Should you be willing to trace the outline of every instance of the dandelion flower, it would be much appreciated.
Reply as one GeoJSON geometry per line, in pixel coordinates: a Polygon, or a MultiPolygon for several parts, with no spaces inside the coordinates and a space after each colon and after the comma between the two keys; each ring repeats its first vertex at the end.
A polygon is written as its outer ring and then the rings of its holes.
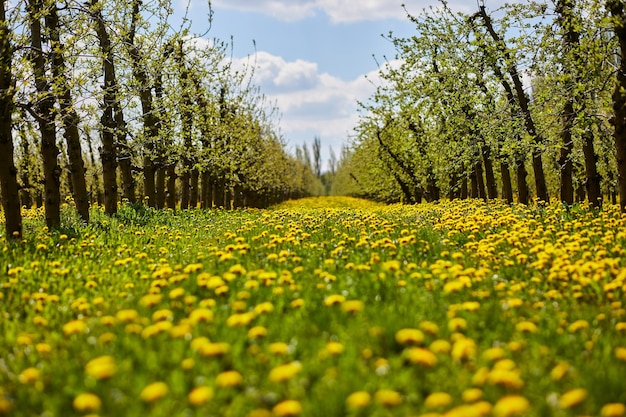
{"type": "Polygon", "coordinates": [[[193,389],[188,395],[188,400],[190,405],[195,406],[199,406],[204,404],[210,400],[213,396],[213,390],[209,387],[205,386],[201,386],[193,389]]]}
{"type": "Polygon", "coordinates": [[[517,395],[509,395],[501,398],[497,401],[492,410],[495,417],[506,417],[518,415],[525,413],[530,407],[529,401],[524,397],[517,395]]]}
{"type": "Polygon", "coordinates": [[[274,414],[279,417],[283,417],[294,416],[300,415],[302,411],[302,407],[299,401],[291,400],[285,400],[275,405],[272,410],[274,414]]]}
{"type": "Polygon", "coordinates": [[[346,400],[346,405],[350,408],[354,409],[363,408],[370,404],[371,400],[371,395],[366,391],[356,391],[349,395],[346,400]]]}
{"type": "Polygon", "coordinates": [[[287,354],[289,350],[289,347],[286,343],[282,342],[276,342],[274,343],[270,343],[268,347],[270,353],[277,355],[283,355],[287,354]]]}
{"type": "Polygon", "coordinates": [[[425,407],[430,409],[446,407],[452,403],[452,398],[449,393],[443,392],[436,392],[427,396],[424,402],[425,407]]]}
{"type": "Polygon", "coordinates": [[[477,388],[469,388],[465,390],[464,390],[461,396],[464,402],[468,403],[472,403],[477,401],[481,399],[483,396],[483,392],[481,389],[477,388]]]}
{"type": "Polygon", "coordinates": [[[155,382],[146,386],[140,393],[140,397],[144,402],[149,403],[153,402],[164,397],[168,393],[169,389],[166,383],[162,382],[155,382]]]}
{"type": "Polygon", "coordinates": [[[626,406],[621,403],[608,403],[603,406],[600,411],[600,417],[623,417],[626,412],[626,406]]]}
{"type": "Polygon", "coordinates": [[[35,382],[39,380],[40,375],[40,371],[36,368],[34,367],[30,367],[25,369],[18,375],[18,380],[23,384],[30,384],[35,382]]]}
{"type": "Polygon", "coordinates": [[[405,358],[412,364],[420,365],[430,367],[437,365],[438,360],[435,354],[429,350],[424,348],[412,347],[413,348],[406,349],[404,353],[405,358]]]}
{"type": "Polygon", "coordinates": [[[343,302],[341,307],[344,312],[351,313],[355,313],[360,311],[364,309],[364,305],[363,301],[359,300],[348,300],[343,302]]]}
{"type": "Polygon", "coordinates": [[[344,345],[338,342],[329,342],[326,346],[325,348],[326,352],[332,355],[338,355],[342,353],[345,349],[344,345]]]}
{"type": "Polygon", "coordinates": [[[258,339],[267,335],[267,330],[265,327],[261,326],[256,326],[251,328],[248,332],[248,338],[253,339],[258,339]]]}
{"type": "Polygon", "coordinates": [[[240,385],[243,381],[243,377],[238,371],[233,370],[229,371],[225,371],[217,375],[216,380],[216,385],[220,387],[234,387],[240,385]]]}
{"type": "Polygon", "coordinates": [[[115,360],[112,356],[108,355],[104,355],[93,359],[88,362],[85,367],[85,372],[90,376],[95,379],[100,380],[109,378],[113,376],[117,371],[115,360]]]}
{"type": "Polygon", "coordinates": [[[403,401],[401,394],[396,391],[388,389],[379,389],[375,394],[375,398],[377,402],[385,406],[390,407],[400,405],[403,401]]]}
{"type": "Polygon", "coordinates": [[[295,375],[299,373],[302,368],[302,366],[300,362],[295,361],[290,363],[273,368],[269,373],[269,377],[270,381],[275,382],[281,382],[286,381],[292,379],[295,375]]]}
{"type": "Polygon", "coordinates": [[[570,390],[563,394],[559,398],[559,406],[564,409],[570,408],[580,403],[586,399],[587,395],[587,390],[580,388],[570,390]]]}
{"type": "Polygon", "coordinates": [[[424,341],[424,335],[422,331],[418,329],[410,328],[404,328],[396,332],[395,338],[398,343],[402,345],[410,345],[419,344],[424,341]]]}
{"type": "Polygon", "coordinates": [[[76,334],[85,332],[87,330],[87,326],[85,322],[81,320],[73,320],[64,324],[62,329],[64,334],[67,336],[70,336],[76,334]]]}
{"type": "Polygon", "coordinates": [[[96,395],[92,393],[82,393],[75,397],[72,404],[74,409],[79,412],[88,412],[95,411],[101,408],[102,404],[100,398],[96,395]]]}
{"type": "Polygon", "coordinates": [[[614,352],[617,359],[624,361],[626,361],[626,348],[622,347],[617,347],[614,352]]]}

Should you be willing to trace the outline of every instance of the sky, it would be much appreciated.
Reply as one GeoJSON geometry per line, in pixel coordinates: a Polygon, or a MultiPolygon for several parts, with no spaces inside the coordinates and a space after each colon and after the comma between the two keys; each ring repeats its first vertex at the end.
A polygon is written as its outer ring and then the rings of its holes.
{"type": "MultiPolygon", "coordinates": [[[[307,143],[310,148],[315,137],[319,137],[322,144],[322,162],[326,165],[331,149],[338,156],[358,123],[358,101],[367,101],[380,81],[377,76],[380,63],[395,59],[395,50],[390,41],[382,36],[393,32],[394,36],[408,37],[413,34],[414,26],[408,19],[403,3],[411,14],[417,15],[425,8],[438,6],[440,2],[433,0],[212,0],[213,20],[207,37],[229,41],[232,37],[234,60],[243,63],[257,62],[252,82],[267,96],[268,102],[276,104],[280,112],[279,127],[290,152],[295,153],[295,146],[307,143]]],[[[208,0],[175,0],[178,16],[188,7],[188,15],[193,23],[192,30],[200,34],[208,30],[208,0]]],[[[468,12],[477,10],[476,0],[449,0],[448,5],[454,10],[468,12]]],[[[489,10],[499,7],[503,0],[485,0],[486,5],[489,10]]]]}

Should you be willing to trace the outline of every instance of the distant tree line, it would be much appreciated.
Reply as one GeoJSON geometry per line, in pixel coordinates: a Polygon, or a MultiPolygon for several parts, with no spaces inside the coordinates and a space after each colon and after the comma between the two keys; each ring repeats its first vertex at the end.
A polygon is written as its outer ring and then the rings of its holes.
{"type": "Polygon", "coordinates": [[[234,68],[226,42],[191,34],[187,17],[175,29],[173,21],[171,0],[143,1],[90,0],[86,1],[23,0],[15,2],[0,1],[0,187],[7,236],[20,237],[22,232],[21,206],[44,206],[47,225],[52,229],[60,226],[60,204],[70,198],[84,222],[88,222],[90,205],[101,204],[108,215],[114,215],[121,201],[158,208],[264,207],[282,200],[311,194],[310,167],[300,158],[287,152],[284,141],[275,125],[276,111],[251,82],[254,62],[243,68],[234,68]]]}
{"type": "Polygon", "coordinates": [[[568,204],[585,201],[598,208],[608,198],[626,211],[626,41],[626,14],[624,2],[617,0],[555,0],[509,4],[490,12],[482,2],[473,13],[452,12],[445,1],[417,16],[406,14],[415,25],[415,34],[405,39],[388,34],[397,51],[396,60],[388,61],[382,69],[382,82],[367,102],[361,104],[362,113],[353,142],[344,153],[335,181],[336,192],[362,196],[378,200],[414,202],[473,197],[529,203],[534,198],[540,201],[556,199],[568,204]]]}

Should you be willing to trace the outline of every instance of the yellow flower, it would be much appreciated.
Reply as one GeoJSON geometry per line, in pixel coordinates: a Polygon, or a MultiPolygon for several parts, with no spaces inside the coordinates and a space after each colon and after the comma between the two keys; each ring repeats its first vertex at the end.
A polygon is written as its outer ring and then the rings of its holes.
{"type": "Polygon", "coordinates": [[[112,356],[108,355],[104,355],[93,359],[88,362],[85,367],[85,372],[90,376],[98,380],[106,379],[111,377],[116,374],[117,369],[116,365],[115,360],[112,356]]]}
{"type": "Polygon", "coordinates": [[[600,413],[601,417],[622,417],[626,412],[626,406],[621,403],[608,403],[601,408],[600,413]]]}
{"type": "Polygon", "coordinates": [[[550,373],[551,377],[554,381],[558,381],[560,380],[566,375],[570,368],[569,364],[565,362],[560,362],[552,369],[550,373]]]}
{"type": "Polygon", "coordinates": [[[348,313],[355,313],[360,311],[364,309],[364,305],[363,301],[359,300],[347,300],[343,302],[341,307],[343,311],[347,312],[348,313]]]}
{"type": "Polygon", "coordinates": [[[622,361],[626,361],[626,348],[622,347],[616,347],[614,352],[616,358],[622,360],[622,361]]]}
{"type": "Polygon", "coordinates": [[[454,360],[462,360],[471,359],[476,356],[476,345],[473,339],[465,338],[461,338],[454,342],[452,348],[451,355],[454,360]]]}
{"type": "Polygon", "coordinates": [[[341,354],[344,350],[345,349],[344,345],[338,342],[329,342],[326,346],[325,348],[326,352],[332,355],[337,355],[341,354]]]}
{"type": "Polygon", "coordinates": [[[447,340],[439,339],[432,342],[429,347],[430,350],[435,353],[441,353],[445,354],[451,351],[451,344],[447,340]]]}
{"type": "Polygon", "coordinates": [[[272,410],[274,414],[279,417],[297,416],[302,413],[302,408],[301,404],[297,401],[293,400],[285,400],[275,405],[272,410]]]}
{"type": "Polygon", "coordinates": [[[404,328],[396,332],[395,338],[398,343],[402,345],[408,345],[421,344],[424,340],[424,335],[422,331],[418,329],[410,328],[404,328]]]}
{"type": "Polygon", "coordinates": [[[190,405],[195,406],[199,406],[204,404],[210,400],[213,396],[213,390],[209,387],[205,386],[201,386],[193,389],[188,395],[188,400],[190,405]]]}
{"type": "Polygon", "coordinates": [[[234,387],[240,385],[243,381],[243,377],[238,371],[232,370],[230,371],[226,371],[221,373],[217,375],[216,380],[216,385],[220,387],[234,387]]]}
{"type": "Polygon", "coordinates": [[[162,382],[155,382],[146,386],[140,393],[140,397],[143,401],[148,403],[153,402],[163,397],[168,393],[169,389],[166,383],[162,382]]]}
{"type": "Polygon", "coordinates": [[[505,352],[503,348],[499,347],[493,347],[485,350],[481,355],[484,359],[492,361],[500,359],[504,357],[505,356],[505,352]]]}
{"type": "Polygon", "coordinates": [[[559,401],[559,406],[565,409],[570,408],[580,403],[586,399],[587,395],[587,390],[582,388],[573,389],[568,391],[560,396],[559,401]]]}
{"type": "Polygon", "coordinates": [[[116,315],[117,320],[121,321],[122,322],[132,322],[138,319],[139,315],[137,311],[132,309],[125,309],[117,312],[116,315]]]}
{"type": "Polygon", "coordinates": [[[513,389],[519,389],[523,387],[524,383],[520,376],[518,372],[514,370],[502,369],[493,369],[489,374],[487,380],[491,385],[498,385],[513,389]]]}
{"type": "Polygon", "coordinates": [[[421,330],[432,335],[437,335],[439,331],[439,327],[436,323],[429,321],[422,321],[419,326],[421,330]]]}
{"type": "Polygon", "coordinates": [[[72,404],[74,409],[79,412],[86,412],[95,411],[101,408],[102,404],[100,398],[96,395],[92,393],[82,393],[75,397],[72,404]]]}
{"type": "Polygon", "coordinates": [[[240,314],[233,314],[227,318],[226,323],[228,327],[239,327],[237,326],[245,327],[254,319],[254,315],[251,313],[242,313],[240,314]]]}
{"type": "Polygon", "coordinates": [[[346,400],[346,405],[350,408],[356,409],[357,408],[363,408],[370,404],[371,400],[371,395],[366,391],[356,391],[349,395],[346,400]]]}
{"type": "Polygon", "coordinates": [[[462,398],[464,402],[468,403],[472,403],[477,401],[481,399],[483,395],[483,391],[481,389],[477,388],[469,388],[465,390],[464,390],[462,394],[462,398]]]}
{"type": "Polygon", "coordinates": [[[528,321],[523,321],[516,324],[516,330],[523,333],[535,333],[539,330],[538,329],[535,323],[528,321]]]}
{"type": "Polygon", "coordinates": [[[254,307],[254,312],[258,315],[272,312],[274,309],[274,305],[270,302],[264,302],[254,307]]]}
{"type": "Polygon", "coordinates": [[[36,368],[34,367],[30,367],[25,369],[18,375],[18,380],[23,384],[30,384],[35,382],[39,379],[40,375],[40,371],[36,368]]]}
{"type": "Polygon", "coordinates": [[[297,298],[299,299],[295,299],[290,302],[290,307],[296,309],[294,308],[299,308],[304,306],[304,300],[301,298],[297,298]]]}
{"type": "Polygon", "coordinates": [[[345,296],[338,294],[333,294],[335,295],[330,295],[325,298],[323,302],[325,306],[330,306],[338,304],[342,304],[345,300],[345,296]]]}
{"type": "Polygon", "coordinates": [[[437,357],[434,353],[427,349],[416,347],[412,347],[404,350],[404,356],[410,363],[430,367],[437,365],[438,361],[437,357]]]}
{"type": "Polygon", "coordinates": [[[212,342],[207,342],[199,344],[198,349],[199,353],[203,356],[211,357],[218,356],[222,355],[229,352],[230,348],[229,344],[224,342],[210,343],[212,342]]]}
{"type": "Polygon", "coordinates": [[[87,330],[87,326],[85,322],[81,320],[73,320],[64,324],[62,329],[64,334],[67,336],[71,335],[85,332],[87,330]]]}
{"type": "Polygon", "coordinates": [[[509,395],[499,399],[494,406],[492,411],[495,417],[506,417],[523,414],[530,408],[530,404],[528,400],[524,397],[517,395],[509,395]]]}
{"type": "Polygon", "coordinates": [[[570,333],[574,333],[581,330],[588,329],[589,327],[589,323],[585,320],[578,320],[568,325],[568,330],[570,333]]]}
{"type": "Polygon", "coordinates": [[[261,326],[256,326],[251,328],[248,332],[248,338],[253,339],[257,339],[263,337],[267,335],[267,330],[265,327],[261,326]]]}
{"type": "Polygon", "coordinates": [[[281,382],[286,381],[292,378],[302,370],[302,366],[300,362],[295,361],[290,363],[273,368],[269,373],[269,377],[270,381],[275,382],[281,382]]]}
{"type": "Polygon", "coordinates": [[[380,389],[374,395],[377,402],[385,406],[389,406],[390,407],[400,405],[403,401],[401,394],[396,391],[388,389],[380,389]]]}
{"type": "Polygon", "coordinates": [[[467,321],[464,319],[460,317],[456,317],[451,319],[450,319],[448,323],[448,329],[451,331],[457,331],[466,329],[467,325],[467,321]]]}
{"type": "Polygon", "coordinates": [[[427,396],[424,402],[425,407],[430,409],[435,408],[440,408],[449,406],[452,402],[452,397],[448,393],[444,392],[436,392],[427,396]]]}
{"type": "Polygon", "coordinates": [[[211,323],[213,320],[213,312],[207,308],[197,308],[189,314],[189,319],[193,325],[200,322],[211,323]]]}
{"type": "Polygon", "coordinates": [[[289,347],[286,343],[282,342],[276,342],[274,343],[270,343],[268,347],[270,353],[277,355],[283,355],[287,354],[289,350],[289,347]]]}

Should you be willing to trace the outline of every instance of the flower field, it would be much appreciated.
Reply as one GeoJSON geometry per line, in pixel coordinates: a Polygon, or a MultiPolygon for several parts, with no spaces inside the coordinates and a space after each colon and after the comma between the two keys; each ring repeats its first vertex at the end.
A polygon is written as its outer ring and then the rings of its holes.
{"type": "Polygon", "coordinates": [[[109,218],[94,208],[90,226],[80,226],[66,207],[63,230],[52,232],[45,230],[42,214],[33,209],[25,215],[26,240],[16,243],[0,240],[0,415],[19,416],[391,416],[626,416],[626,220],[613,205],[597,213],[586,207],[530,207],[478,201],[460,201],[410,206],[385,206],[348,198],[316,198],[289,202],[270,210],[160,212],[122,205],[116,218],[109,218]]]}

